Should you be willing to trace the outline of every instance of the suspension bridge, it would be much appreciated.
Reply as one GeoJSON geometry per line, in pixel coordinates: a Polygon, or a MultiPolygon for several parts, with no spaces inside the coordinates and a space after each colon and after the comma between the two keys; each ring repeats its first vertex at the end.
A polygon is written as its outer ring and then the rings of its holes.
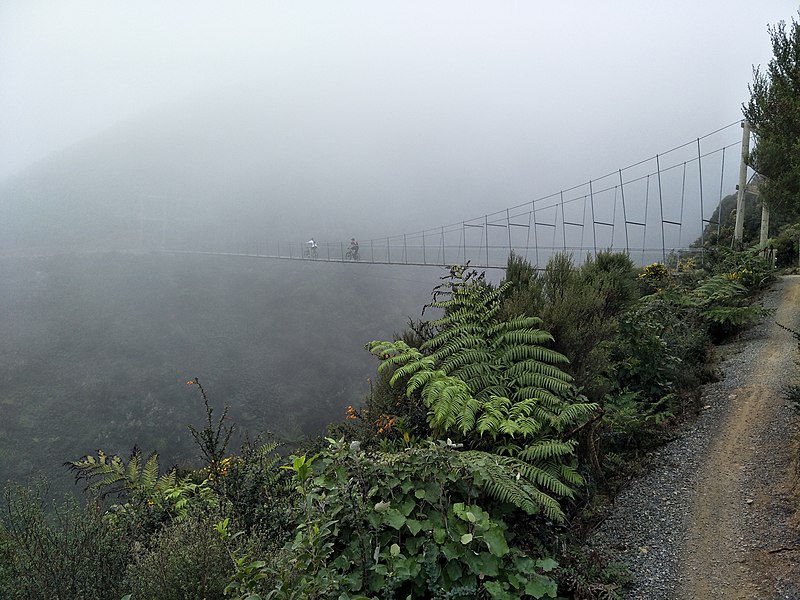
{"type": "MultiPolygon", "coordinates": [[[[700,250],[691,247],[692,242],[699,241],[701,249],[705,230],[720,232],[721,220],[720,209],[723,198],[736,192],[742,161],[742,146],[750,140],[740,132],[740,122],[736,121],[712,132],[609,173],[589,179],[580,184],[501,210],[442,226],[360,241],[359,264],[442,266],[467,263],[478,268],[505,268],[510,251],[540,267],[556,252],[570,252],[578,263],[586,256],[605,250],[624,251],[638,264],[667,261],[667,257],[700,250]]],[[[235,239],[222,244],[202,240],[191,247],[167,248],[162,236],[162,250],[171,252],[327,262],[355,262],[348,254],[348,242],[318,240],[315,251],[311,250],[306,240],[292,241],[269,239],[235,239]]]]}

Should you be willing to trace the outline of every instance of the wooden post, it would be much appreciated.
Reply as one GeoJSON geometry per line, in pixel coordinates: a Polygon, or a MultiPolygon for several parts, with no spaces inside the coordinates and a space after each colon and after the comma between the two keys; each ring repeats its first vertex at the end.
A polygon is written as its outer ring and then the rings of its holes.
{"type": "Polygon", "coordinates": [[[769,209],[766,204],[762,202],[762,214],[761,219],[760,238],[759,242],[760,246],[765,246],[768,240],[769,224],[770,215],[769,213],[769,209]]]}
{"type": "MultiPolygon", "coordinates": [[[[736,217],[734,235],[734,243],[737,248],[742,245],[743,237],[744,203],[747,180],[747,163],[749,156],[750,127],[748,121],[744,120],[740,124],[743,130],[741,159],[737,192],[736,217]]],[[[763,211],[762,213],[762,224],[763,222],[763,211]]],[[[762,226],[762,237],[764,235],[762,226]]]]}

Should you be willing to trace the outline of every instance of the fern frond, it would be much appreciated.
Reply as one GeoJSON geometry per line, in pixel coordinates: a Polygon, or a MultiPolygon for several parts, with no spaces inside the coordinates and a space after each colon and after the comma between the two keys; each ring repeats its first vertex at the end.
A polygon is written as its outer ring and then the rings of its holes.
{"type": "Polygon", "coordinates": [[[506,331],[511,331],[530,330],[539,332],[545,335],[541,340],[533,343],[542,343],[546,341],[552,341],[552,336],[548,333],[542,330],[538,329],[542,322],[540,318],[521,315],[510,319],[506,321],[498,322],[493,324],[487,328],[487,334],[494,337],[500,335],[506,331]]]}
{"type": "Polygon", "coordinates": [[[564,464],[560,464],[559,474],[561,479],[570,485],[575,486],[582,485],[584,481],[582,477],[575,468],[570,465],[564,464]]]}
{"type": "Polygon", "coordinates": [[[506,375],[513,378],[523,377],[526,373],[535,374],[540,374],[565,382],[571,382],[570,375],[553,365],[543,362],[539,359],[520,356],[506,371],[506,375]]]}
{"type": "Polygon", "coordinates": [[[405,342],[401,341],[392,342],[382,341],[373,341],[366,344],[366,347],[369,352],[383,360],[390,360],[399,355],[413,350],[405,342]]]}
{"type": "Polygon", "coordinates": [[[702,316],[712,322],[722,325],[742,326],[759,318],[766,315],[769,311],[757,306],[743,306],[739,307],[733,306],[711,306],[702,311],[702,316]]]}
{"type": "Polygon", "coordinates": [[[484,387],[488,385],[495,379],[496,370],[491,365],[484,362],[472,363],[466,364],[458,369],[457,371],[450,371],[451,374],[456,375],[468,381],[475,380],[475,384],[484,387]],[[483,377],[487,377],[486,383],[481,383],[478,379],[483,377]]]}
{"type": "Polygon", "coordinates": [[[433,337],[422,344],[421,349],[427,352],[433,351],[451,342],[456,339],[467,336],[482,337],[484,328],[480,323],[464,322],[467,317],[462,312],[458,314],[452,314],[440,320],[435,322],[437,327],[437,334],[433,337]]]}
{"type": "MultiPolygon", "coordinates": [[[[542,330],[525,329],[521,330],[505,330],[495,337],[497,344],[504,346],[510,345],[521,346],[539,346],[543,344],[548,344],[553,342],[553,337],[547,332],[542,330]]],[[[567,362],[564,356],[550,349],[561,362],[567,362]]]]}
{"type": "Polygon", "coordinates": [[[137,451],[132,453],[128,463],[126,472],[125,476],[130,482],[134,482],[138,483],[139,479],[139,474],[141,459],[141,452],[137,451]]]}
{"type": "Polygon", "coordinates": [[[445,372],[450,373],[457,372],[461,369],[476,366],[480,367],[485,365],[487,361],[491,359],[491,354],[484,349],[464,348],[456,350],[451,356],[445,356],[441,363],[441,367],[445,372]]]}
{"type": "Polygon", "coordinates": [[[153,490],[157,483],[158,464],[157,453],[152,453],[147,459],[143,470],[141,450],[134,446],[127,464],[117,454],[110,458],[100,449],[96,458],[90,455],[78,460],[65,463],[75,474],[76,481],[85,480],[87,483],[86,490],[103,490],[100,495],[104,497],[111,494],[129,493],[137,491],[149,492],[153,490]]]}
{"type": "Polygon", "coordinates": [[[160,490],[176,486],[177,477],[176,472],[173,468],[172,470],[158,478],[157,482],[153,489],[160,490]]]}
{"type": "Polygon", "coordinates": [[[508,417],[512,419],[520,419],[529,417],[536,406],[537,402],[535,398],[528,398],[513,402],[510,406],[508,417]]]}
{"type": "MultiPolygon", "coordinates": [[[[495,379],[487,377],[488,378],[478,378],[475,383],[478,387],[474,388],[479,390],[475,397],[485,401],[489,400],[492,396],[507,397],[511,395],[508,387],[495,379]]],[[[473,390],[473,382],[469,381],[470,387],[473,390]]]]}
{"type": "Polygon", "coordinates": [[[141,476],[141,482],[142,486],[148,489],[153,488],[156,486],[158,479],[158,471],[159,467],[157,454],[154,453],[150,455],[145,463],[141,476]]]}
{"type": "Polygon", "coordinates": [[[543,421],[536,418],[536,401],[531,399],[515,402],[506,397],[492,396],[482,407],[482,414],[477,418],[476,429],[480,435],[489,434],[494,438],[502,434],[514,438],[518,436],[525,438],[535,436],[541,432],[543,421]]]}
{"type": "Polygon", "coordinates": [[[564,442],[554,439],[549,439],[530,444],[526,446],[519,452],[518,457],[522,460],[527,462],[534,463],[549,461],[556,458],[566,457],[573,454],[575,447],[575,441],[570,441],[564,442]]]}
{"type": "Polygon", "coordinates": [[[431,357],[437,362],[441,362],[451,356],[463,351],[477,351],[486,349],[486,341],[465,331],[463,334],[456,338],[449,341],[433,352],[431,353],[431,357]]]}
{"type": "MultiPolygon", "coordinates": [[[[468,451],[461,454],[472,473],[474,482],[490,496],[500,501],[517,507],[532,515],[541,511],[549,518],[556,521],[563,521],[564,515],[557,500],[537,485],[526,473],[530,473],[546,482],[548,476],[540,474],[537,470],[531,470],[531,466],[512,457],[500,456],[480,451],[468,451]]],[[[562,484],[558,488],[571,494],[571,488],[562,484]]]]}
{"type": "Polygon", "coordinates": [[[543,468],[520,461],[522,466],[521,471],[524,475],[538,486],[550,492],[560,496],[571,498],[574,494],[574,490],[559,479],[560,471],[557,465],[549,465],[549,468],[543,468]]]}
{"type": "Polygon", "coordinates": [[[475,424],[476,430],[480,436],[486,433],[495,436],[500,432],[501,426],[508,413],[508,406],[511,401],[507,398],[493,396],[481,406],[482,411],[475,424]]]}
{"type": "Polygon", "coordinates": [[[535,399],[543,406],[553,409],[561,404],[563,400],[548,390],[538,387],[523,387],[518,389],[514,396],[515,399],[522,399],[531,398],[535,399]]]}
{"type": "MultiPolygon", "coordinates": [[[[422,389],[435,379],[435,378],[444,376],[443,371],[424,370],[420,370],[413,375],[409,380],[406,387],[406,395],[410,398],[417,390],[422,389]]],[[[393,384],[395,380],[393,377],[391,381],[393,384]]]]}
{"type": "Polygon", "coordinates": [[[431,411],[430,425],[442,432],[448,432],[459,420],[459,416],[473,398],[467,386],[461,379],[446,376],[437,379],[429,383],[422,392],[422,397],[426,405],[431,411]]]}
{"type": "Polygon", "coordinates": [[[519,387],[531,387],[543,389],[553,392],[565,394],[572,389],[571,379],[566,379],[561,376],[555,377],[539,373],[525,372],[516,376],[516,381],[519,387]]]}
{"type": "Polygon", "coordinates": [[[594,403],[577,403],[565,405],[556,419],[555,425],[558,429],[562,430],[568,426],[574,426],[584,421],[591,414],[597,412],[600,408],[598,404],[594,403]]]}
{"type": "Polygon", "coordinates": [[[435,366],[433,361],[431,359],[419,357],[414,359],[413,361],[398,368],[394,373],[390,379],[390,385],[394,385],[400,380],[411,376],[415,376],[421,373],[429,372],[433,370],[435,366]]]}
{"type": "Polygon", "coordinates": [[[747,295],[747,288],[743,285],[729,278],[725,275],[717,275],[707,279],[691,292],[689,297],[697,306],[706,306],[712,304],[723,302],[727,302],[738,297],[743,297],[747,295]]]}
{"type": "Polygon", "coordinates": [[[481,408],[481,403],[473,397],[471,397],[465,403],[457,418],[457,426],[462,434],[466,434],[475,430],[476,428],[476,416],[479,412],[481,408]]]}

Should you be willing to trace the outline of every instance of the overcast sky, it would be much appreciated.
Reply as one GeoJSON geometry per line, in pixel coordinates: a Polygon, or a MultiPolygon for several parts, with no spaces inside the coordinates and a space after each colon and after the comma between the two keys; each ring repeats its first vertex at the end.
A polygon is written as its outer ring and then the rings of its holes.
{"type": "Polygon", "coordinates": [[[416,145],[440,146],[445,161],[468,172],[490,160],[493,177],[515,178],[531,195],[543,195],[629,164],[738,120],[754,64],[766,64],[772,55],[767,25],[797,16],[797,3],[786,0],[720,0],[527,2],[413,1],[239,2],[177,1],[73,1],[1,0],[0,5],[0,179],[98,133],[166,106],[180,107],[217,94],[285,91],[289,101],[302,105],[302,118],[285,115],[290,127],[296,123],[299,147],[330,119],[345,122],[336,144],[346,156],[349,135],[354,139],[380,121],[382,134],[361,143],[406,145],[407,171],[412,172],[416,145]],[[410,122],[415,130],[406,141],[382,137],[402,137],[410,122]]]}

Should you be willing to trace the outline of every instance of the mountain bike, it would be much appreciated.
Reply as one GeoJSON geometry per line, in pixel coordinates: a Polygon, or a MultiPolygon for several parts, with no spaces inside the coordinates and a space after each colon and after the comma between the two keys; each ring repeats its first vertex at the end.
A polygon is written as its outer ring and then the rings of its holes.
{"type": "Polygon", "coordinates": [[[359,261],[360,259],[359,253],[358,249],[355,249],[352,248],[348,249],[345,255],[345,259],[348,260],[359,261]]]}

